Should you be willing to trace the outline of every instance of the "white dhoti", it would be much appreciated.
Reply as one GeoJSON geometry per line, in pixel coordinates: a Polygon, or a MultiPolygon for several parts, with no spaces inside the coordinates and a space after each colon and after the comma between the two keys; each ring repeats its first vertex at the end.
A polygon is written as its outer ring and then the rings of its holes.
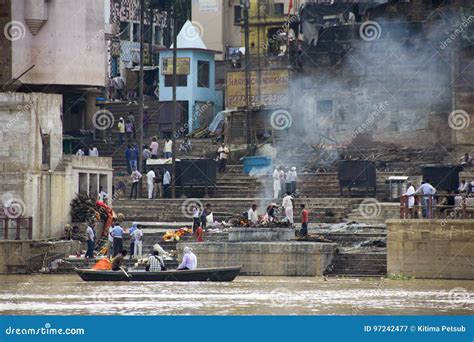
{"type": "Polygon", "coordinates": [[[149,199],[153,198],[154,182],[152,181],[147,181],[148,191],[148,197],[149,199]]]}
{"type": "Polygon", "coordinates": [[[278,198],[279,196],[279,194],[281,190],[281,185],[279,180],[275,181],[274,180],[273,187],[274,194],[273,198],[278,198]]]}
{"type": "Polygon", "coordinates": [[[413,208],[414,206],[415,200],[414,196],[409,196],[408,199],[408,208],[413,208]]]}
{"type": "Polygon", "coordinates": [[[294,224],[293,213],[293,208],[286,208],[285,210],[285,214],[292,226],[294,224]]]}

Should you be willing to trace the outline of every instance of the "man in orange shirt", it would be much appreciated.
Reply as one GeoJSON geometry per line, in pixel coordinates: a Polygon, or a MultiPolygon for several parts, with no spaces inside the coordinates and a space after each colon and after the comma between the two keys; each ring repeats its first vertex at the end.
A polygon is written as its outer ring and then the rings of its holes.
{"type": "Polygon", "coordinates": [[[308,229],[309,213],[304,204],[301,204],[301,210],[302,208],[301,215],[301,220],[302,224],[300,232],[301,236],[306,237],[308,233],[308,229]]]}

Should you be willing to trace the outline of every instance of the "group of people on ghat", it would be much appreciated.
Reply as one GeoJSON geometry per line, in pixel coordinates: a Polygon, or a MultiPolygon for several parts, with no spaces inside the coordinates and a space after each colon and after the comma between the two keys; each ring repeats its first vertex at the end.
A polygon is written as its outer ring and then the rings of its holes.
{"type": "Polygon", "coordinates": [[[415,218],[419,216],[415,205],[420,205],[422,209],[421,216],[424,218],[430,218],[430,209],[439,209],[440,213],[446,216],[449,211],[458,208],[459,213],[462,209],[464,198],[474,198],[474,181],[470,182],[463,179],[456,191],[447,190],[445,194],[440,194],[436,188],[432,185],[428,179],[424,179],[416,190],[414,184],[408,181],[407,190],[403,195],[406,199],[406,205],[410,218],[415,218]]]}
{"type": "Polygon", "coordinates": [[[288,193],[292,194],[296,194],[298,177],[296,170],[296,167],[288,167],[276,166],[272,176],[273,176],[273,198],[280,198],[284,197],[288,193]]]}
{"type": "MultiPolygon", "coordinates": [[[[128,253],[130,259],[139,259],[143,258],[143,240],[144,234],[137,222],[133,222],[129,228],[125,229],[121,226],[120,222],[116,221],[111,228],[108,233],[107,254],[107,258],[112,260],[112,270],[119,270],[124,264],[128,253]],[[130,253],[123,247],[123,238],[127,233],[130,237],[130,244],[129,249],[130,253]]],[[[89,222],[86,230],[87,242],[87,246],[86,259],[94,258],[94,251],[97,235],[94,222],[89,222]]],[[[197,268],[197,258],[189,247],[185,247],[183,251],[183,259],[177,269],[180,270],[189,270],[197,268]]],[[[145,270],[154,272],[166,269],[163,258],[158,250],[154,250],[152,254],[148,258],[148,264],[145,270]]]]}

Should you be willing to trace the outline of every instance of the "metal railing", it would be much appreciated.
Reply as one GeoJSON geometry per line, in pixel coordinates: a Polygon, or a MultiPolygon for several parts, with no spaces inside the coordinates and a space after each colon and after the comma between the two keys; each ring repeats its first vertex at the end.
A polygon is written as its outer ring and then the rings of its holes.
{"type": "Polygon", "coordinates": [[[400,219],[419,218],[433,219],[437,216],[440,218],[446,218],[449,213],[452,218],[456,218],[465,219],[470,218],[471,214],[474,213],[474,193],[470,194],[455,194],[415,195],[408,196],[404,195],[400,196],[400,219]],[[439,204],[443,198],[447,199],[450,198],[454,198],[454,204],[450,205],[444,204],[439,204]],[[415,202],[411,209],[409,206],[409,197],[413,197],[415,202]]]}
{"type": "Polygon", "coordinates": [[[4,217],[0,217],[0,239],[7,240],[27,240],[25,239],[32,240],[32,217],[24,217],[14,218],[4,217]]]}

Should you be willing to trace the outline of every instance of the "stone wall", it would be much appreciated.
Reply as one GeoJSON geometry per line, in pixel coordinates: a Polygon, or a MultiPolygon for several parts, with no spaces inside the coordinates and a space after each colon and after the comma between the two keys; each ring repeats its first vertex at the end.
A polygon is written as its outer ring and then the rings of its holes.
{"type": "Polygon", "coordinates": [[[188,246],[192,248],[198,259],[198,267],[222,267],[239,265],[243,265],[241,275],[278,276],[321,276],[331,262],[337,245],[330,243],[288,242],[205,242],[203,243],[179,243],[177,246],[179,261],[182,259],[182,250],[184,246],[188,246]]]}
{"type": "Polygon", "coordinates": [[[418,278],[426,278],[435,279],[439,278],[450,279],[474,279],[474,220],[387,220],[387,271],[389,275],[401,274],[418,278]]]}
{"type": "Polygon", "coordinates": [[[43,260],[48,259],[48,256],[52,257],[56,255],[59,256],[67,256],[85,248],[82,243],[78,241],[39,242],[31,241],[0,241],[0,274],[25,273],[37,272],[42,266],[43,260]]]}

